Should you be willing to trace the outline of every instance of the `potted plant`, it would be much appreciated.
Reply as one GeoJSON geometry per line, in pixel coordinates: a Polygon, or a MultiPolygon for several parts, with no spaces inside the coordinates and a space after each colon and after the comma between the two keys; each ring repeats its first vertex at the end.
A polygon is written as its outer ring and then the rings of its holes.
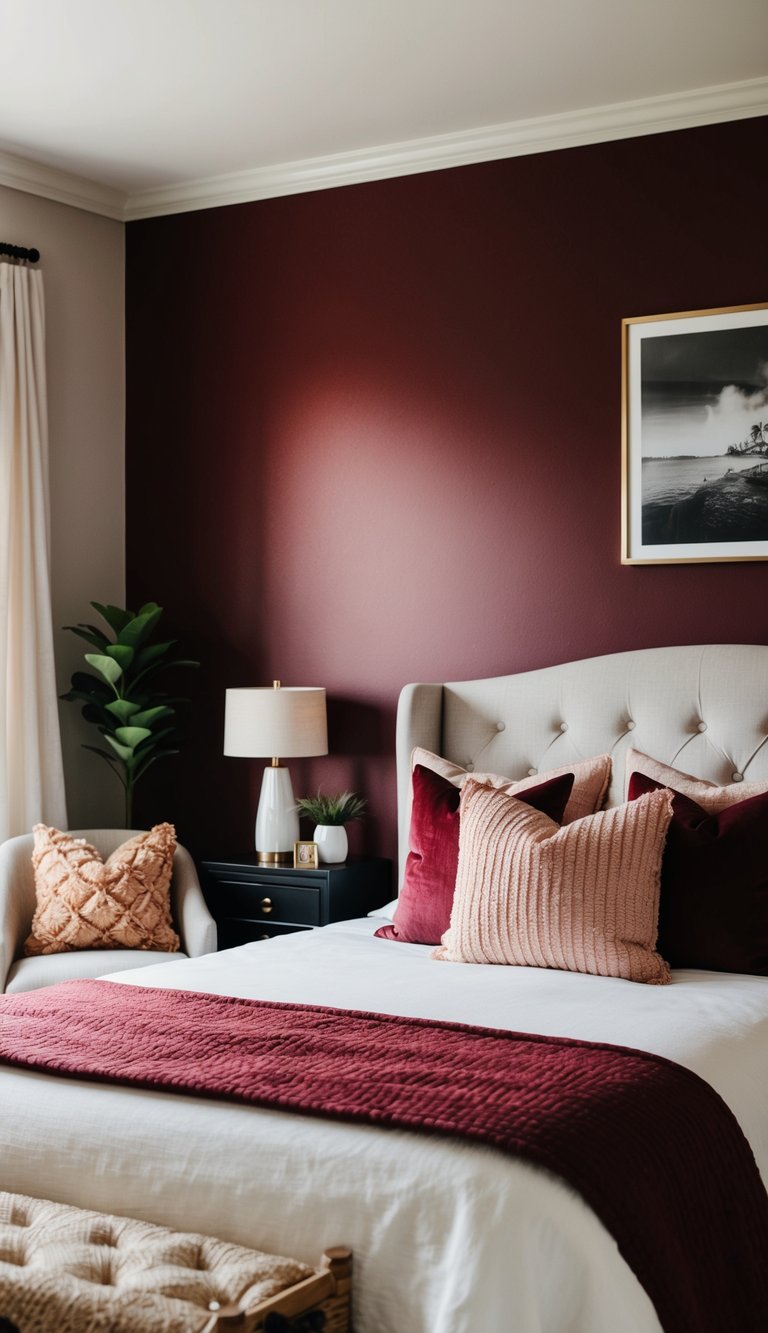
{"type": "Polygon", "coordinates": [[[297,804],[299,814],[311,819],[315,824],[313,839],[317,843],[319,860],[324,863],[337,863],[345,861],[348,851],[348,841],[345,824],[362,818],[366,803],[365,799],[347,791],[335,795],[324,795],[319,792],[314,796],[298,799],[297,804]]]}
{"type": "Polygon", "coordinates": [[[157,688],[157,677],[172,667],[197,667],[200,663],[174,656],[175,641],[149,643],[162,615],[162,608],[152,601],[144,605],[136,612],[92,601],[91,606],[105,621],[113,637],[94,625],[83,623],[65,628],[90,644],[93,650],[83,655],[91,671],[79,671],[72,674],[70,690],[61,696],[64,700],[82,703],[82,717],[95,725],[104,742],[103,746],[83,745],[107,762],[124,787],[126,828],[132,828],[134,788],[137,782],[159,758],[177,753],[176,706],[189,700],[170,696],[157,688]]]}

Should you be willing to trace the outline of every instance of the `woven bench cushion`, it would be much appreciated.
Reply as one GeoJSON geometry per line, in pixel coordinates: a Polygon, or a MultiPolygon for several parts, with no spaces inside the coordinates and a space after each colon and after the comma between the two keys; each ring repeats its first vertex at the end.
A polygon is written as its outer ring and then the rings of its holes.
{"type": "Polygon", "coordinates": [[[0,1191],[0,1313],[26,1333],[105,1333],[194,1333],[208,1322],[210,1302],[238,1302],[247,1310],[312,1275],[313,1269],[292,1259],[275,1256],[202,1235],[178,1232],[143,1221],[118,1217],[0,1191]]]}

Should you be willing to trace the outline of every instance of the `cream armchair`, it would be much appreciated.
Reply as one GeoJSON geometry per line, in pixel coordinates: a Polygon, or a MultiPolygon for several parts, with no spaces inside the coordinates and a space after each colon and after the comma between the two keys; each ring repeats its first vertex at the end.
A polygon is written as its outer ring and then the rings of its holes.
{"type": "MultiPolygon", "coordinates": [[[[31,834],[13,838],[0,845],[0,992],[20,992],[75,978],[91,978],[117,971],[196,956],[215,951],[217,947],[217,927],[207,908],[192,858],[184,848],[177,847],[174,857],[171,891],[171,909],[175,928],[180,938],[182,951],[173,953],[135,950],[88,950],[24,957],[21,950],[29,933],[36,903],[32,857],[34,839],[31,834]]],[[[132,830],[73,830],[73,836],[85,838],[105,858],[134,834],[132,830]]]]}

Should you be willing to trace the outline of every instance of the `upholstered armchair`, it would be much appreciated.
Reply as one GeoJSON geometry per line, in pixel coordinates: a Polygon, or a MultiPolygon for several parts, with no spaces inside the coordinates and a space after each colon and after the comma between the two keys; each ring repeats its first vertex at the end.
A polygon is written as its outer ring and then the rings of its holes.
{"type": "MultiPolygon", "coordinates": [[[[11,838],[0,846],[0,991],[20,992],[75,978],[92,978],[111,972],[198,956],[217,950],[217,927],[206,906],[192,857],[184,848],[177,846],[174,857],[171,887],[171,908],[174,927],[181,940],[181,951],[172,953],[143,950],[91,949],[25,957],[22,950],[30,929],[36,901],[32,855],[34,839],[32,834],[11,838]]],[[[84,838],[105,858],[135,834],[131,830],[75,830],[72,836],[84,838]]]]}

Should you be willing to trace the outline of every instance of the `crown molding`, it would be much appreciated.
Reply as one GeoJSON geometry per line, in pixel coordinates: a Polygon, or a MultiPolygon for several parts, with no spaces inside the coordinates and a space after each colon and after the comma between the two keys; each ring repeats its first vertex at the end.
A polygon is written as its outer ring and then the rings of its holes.
{"type": "Polygon", "coordinates": [[[768,114],[768,77],[531,119],[319,157],[206,178],[128,194],[97,182],[12,155],[0,153],[0,184],[118,220],[127,221],[229,205],[477,163],[753,117],[768,114]]]}
{"type": "Polygon", "coordinates": [[[0,152],[0,185],[42,197],[120,221],[125,220],[127,197],[125,193],[94,181],[11,154],[0,152]]]}
{"type": "Polygon", "coordinates": [[[135,192],[127,200],[125,220],[138,219],[228,205],[476,163],[768,114],[768,77],[753,80],[498,125],[470,131],[419,139],[198,180],[167,188],[135,192]]]}

